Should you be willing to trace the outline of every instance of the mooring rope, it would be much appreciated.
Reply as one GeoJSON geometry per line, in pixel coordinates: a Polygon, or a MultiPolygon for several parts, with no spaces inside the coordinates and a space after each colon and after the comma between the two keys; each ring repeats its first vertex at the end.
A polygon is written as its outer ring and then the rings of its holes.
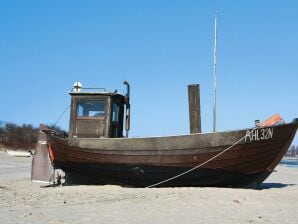
{"type": "Polygon", "coordinates": [[[64,114],[70,107],[72,105],[67,106],[67,107],[60,115],[54,124],[54,128],[60,120],[64,114]]]}
{"type": "MultiPolygon", "coordinates": [[[[178,178],[191,172],[203,166],[211,161],[215,159],[226,152],[232,148],[236,145],[240,143],[247,135],[247,134],[241,138],[232,145],[227,148],[221,152],[204,162],[184,172],[172,177],[157,183],[151,185],[144,188],[150,188],[155,187],[162,184],[178,178]]],[[[255,128],[251,130],[255,130],[257,128],[255,128]]]]}

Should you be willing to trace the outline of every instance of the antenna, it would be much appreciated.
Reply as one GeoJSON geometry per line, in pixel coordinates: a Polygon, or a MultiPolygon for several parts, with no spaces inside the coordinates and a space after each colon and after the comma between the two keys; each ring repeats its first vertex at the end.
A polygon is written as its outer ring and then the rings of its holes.
{"type": "Polygon", "coordinates": [[[217,15],[218,11],[216,11],[215,16],[215,25],[214,48],[214,96],[213,113],[213,132],[217,131],[216,130],[216,58],[217,42],[217,15]]]}

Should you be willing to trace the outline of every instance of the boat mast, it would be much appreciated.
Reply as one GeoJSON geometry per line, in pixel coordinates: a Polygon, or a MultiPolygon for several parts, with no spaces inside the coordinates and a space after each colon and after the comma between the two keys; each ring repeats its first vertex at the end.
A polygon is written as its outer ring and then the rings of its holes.
{"type": "Polygon", "coordinates": [[[213,112],[213,132],[217,131],[216,130],[216,57],[217,41],[217,12],[216,10],[215,19],[215,25],[214,48],[214,95],[213,112]]]}

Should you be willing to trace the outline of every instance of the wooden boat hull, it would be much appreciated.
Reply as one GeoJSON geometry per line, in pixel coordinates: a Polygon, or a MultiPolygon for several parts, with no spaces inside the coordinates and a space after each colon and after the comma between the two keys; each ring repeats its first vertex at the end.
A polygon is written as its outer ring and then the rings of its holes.
{"type": "MultiPolygon", "coordinates": [[[[114,184],[126,186],[143,187],[147,187],[151,185],[165,180],[188,170],[188,168],[179,167],[179,168],[156,166],[145,166],[123,165],[100,164],[80,163],[76,164],[64,163],[57,163],[57,168],[63,169],[67,172],[66,177],[70,179],[70,184],[114,184]]],[[[199,168],[191,173],[163,184],[157,187],[189,187],[193,186],[206,187],[228,187],[251,188],[255,188],[269,176],[271,172],[260,172],[251,174],[247,174],[235,171],[230,171],[222,169],[217,169],[199,168]]]]}
{"type": "Polygon", "coordinates": [[[178,136],[143,138],[119,138],[115,139],[107,138],[75,138],[65,139],[47,134],[48,147],[51,160],[55,168],[64,170],[71,180],[77,183],[108,184],[114,184],[141,187],[149,186],[182,173],[205,162],[211,158],[211,161],[187,174],[162,184],[157,187],[178,186],[191,186],[244,187],[255,188],[266,179],[274,169],[286,152],[296,133],[297,123],[293,123],[255,129],[248,129],[236,131],[178,136]],[[221,155],[213,159],[217,155],[231,146],[242,138],[242,140],[221,155]]]}

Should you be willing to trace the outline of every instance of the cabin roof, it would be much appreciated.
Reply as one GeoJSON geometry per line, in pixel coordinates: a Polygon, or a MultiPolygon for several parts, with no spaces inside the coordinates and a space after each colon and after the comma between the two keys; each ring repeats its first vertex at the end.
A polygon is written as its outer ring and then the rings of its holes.
{"type": "Polygon", "coordinates": [[[100,96],[122,96],[123,98],[123,95],[118,93],[117,91],[111,92],[109,92],[104,89],[92,89],[88,88],[90,89],[80,89],[80,91],[75,91],[73,90],[68,93],[72,96],[86,95],[85,96],[87,95],[100,96]],[[99,91],[102,90],[104,91],[99,91]]]}

